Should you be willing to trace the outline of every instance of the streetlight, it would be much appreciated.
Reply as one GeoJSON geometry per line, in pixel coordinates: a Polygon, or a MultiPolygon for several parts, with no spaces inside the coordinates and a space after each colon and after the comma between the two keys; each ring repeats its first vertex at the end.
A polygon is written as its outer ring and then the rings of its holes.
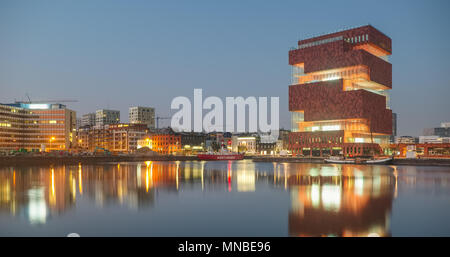
{"type": "Polygon", "coordinates": [[[55,139],[55,137],[51,137],[50,142],[50,150],[52,147],[52,143],[55,139]]]}

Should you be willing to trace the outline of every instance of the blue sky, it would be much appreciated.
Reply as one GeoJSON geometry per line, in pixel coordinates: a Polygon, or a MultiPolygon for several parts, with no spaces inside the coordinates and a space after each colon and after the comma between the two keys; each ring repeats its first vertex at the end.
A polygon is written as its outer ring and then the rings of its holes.
{"type": "Polygon", "coordinates": [[[122,121],[128,121],[128,107],[133,105],[154,106],[159,115],[170,115],[170,101],[180,95],[193,98],[193,88],[203,88],[203,96],[280,96],[281,127],[289,128],[288,97],[288,86],[290,82],[290,68],[288,64],[288,50],[300,39],[314,34],[331,32],[346,27],[363,25],[369,23],[393,39],[393,89],[391,93],[391,107],[398,115],[399,135],[420,135],[425,127],[439,126],[441,121],[450,121],[450,87],[449,83],[450,63],[450,1],[237,1],[11,1],[1,0],[0,5],[0,102],[5,103],[26,99],[27,92],[32,100],[53,99],[77,99],[78,103],[67,103],[68,107],[77,111],[78,115],[104,108],[120,109],[122,121]]]}

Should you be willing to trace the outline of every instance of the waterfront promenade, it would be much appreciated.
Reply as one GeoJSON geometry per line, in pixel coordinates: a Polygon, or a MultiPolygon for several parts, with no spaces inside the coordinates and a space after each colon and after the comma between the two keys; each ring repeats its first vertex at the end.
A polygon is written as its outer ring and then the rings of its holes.
{"type": "Polygon", "coordinates": [[[52,164],[56,165],[71,164],[91,164],[111,162],[128,162],[151,161],[182,161],[197,160],[197,156],[185,156],[163,155],[128,155],[118,156],[113,155],[109,156],[0,156],[0,166],[7,166],[12,165],[16,166],[25,165],[31,165],[52,164]]]}
{"type": "MultiPolygon", "coordinates": [[[[171,155],[124,155],[118,156],[114,155],[106,156],[100,156],[0,156],[0,166],[38,165],[45,165],[52,164],[56,165],[69,164],[90,164],[112,162],[131,162],[154,161],[193,161],[198,160],[197,156],[171,155]]],[[[245,159],[250,159],[256,162],[272,162],[281,163],[285,162],[292,163],[324,163],[324,157],[291,157],[269,156],[245,156],[245,159]]],[[[392,163],[392,165],[434,166],[450,166],[450,158],[425,158],[415,159],[395,158],[392,163]]]]}

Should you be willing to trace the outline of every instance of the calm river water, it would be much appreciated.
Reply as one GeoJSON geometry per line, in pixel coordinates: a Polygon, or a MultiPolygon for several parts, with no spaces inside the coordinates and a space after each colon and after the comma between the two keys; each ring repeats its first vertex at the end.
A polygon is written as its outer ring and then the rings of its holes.
{"type": "Polygon", "coordinates": [[[377,166],[281,163],[254,163],[250,160],[239,161],[201,162],[139,162],[86,165],[11,167],[0,167],[0,236],[65,236],[70,233],[77,233],[83,236],[403,236],[450,236],[450,167],[377,166]]]}

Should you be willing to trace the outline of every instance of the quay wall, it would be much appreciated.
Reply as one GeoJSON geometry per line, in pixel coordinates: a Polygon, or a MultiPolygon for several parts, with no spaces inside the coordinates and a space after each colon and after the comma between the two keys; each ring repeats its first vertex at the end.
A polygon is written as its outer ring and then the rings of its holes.
{"type": "Polygon", "coordinates": [[[122,162],[155,161],[182,161],[197,160],[197,156],[179,156],[167,155],[147,156],[143,155],[141,156],[76,156],[78,157],[70,156],[48,156],[44,157],[40,156],[24,156],[0,157],[0,166],[9,166],[38,165],[43,164],[47,165],[51,164],[55,165],[72,164],[90,164],[110,162],[122,162]]]}
{"type": "MultiPolygon", "coordinates": [[[[144,155],[129,155],[127,156],[44,156],[0,156],[0,166],[18,166],[41,165],[49,165],[80,164],[91,164],[111,162],[132,162],[155,161],[189,161],[198,160],[197,156],[185,156],[163,155],[146,156],[144,155]]],[[[324,163],[324,157],[288,157],[256,156],[245,156],[245,159],[250,159],[255,162],[278,162],[301,163],[324,163]]],[[[450,170],[450,158],[441,159],[435,158],[427,158],[413,159],[397,158],[393,160],[391,165],[431,166],[449,166],[449,172],[450,170]]]]}

